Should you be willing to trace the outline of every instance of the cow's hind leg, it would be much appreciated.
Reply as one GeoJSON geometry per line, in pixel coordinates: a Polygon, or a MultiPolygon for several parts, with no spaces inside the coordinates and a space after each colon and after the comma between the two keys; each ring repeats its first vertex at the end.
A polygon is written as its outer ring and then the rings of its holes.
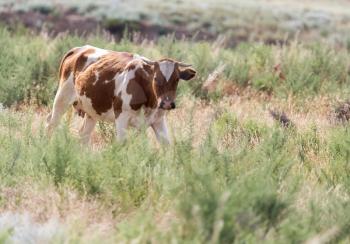
{"type": "Polygon", "coordinates": [[[57,126],[61,118],[66,111],[69,106],[73,104],[73,103],[76,99],[76,94],[73,82],[73,76],[71,75],[66,81],[62,82],[62,83],[57,92],[54,101],[53,108],[52,112],[48,115],[46,127],[49,133],[51,132],[53,128],[57,126]]]}
{"type": "Polygon", "coordinates": [[[82,142],[82,143],[87,144],[89,143],[91,135],[94,129],[96,124],[96,120],[92,119],[90,116],[85,113],[84,120],[82,126],[79,131],[80,138],[82,142]]]}

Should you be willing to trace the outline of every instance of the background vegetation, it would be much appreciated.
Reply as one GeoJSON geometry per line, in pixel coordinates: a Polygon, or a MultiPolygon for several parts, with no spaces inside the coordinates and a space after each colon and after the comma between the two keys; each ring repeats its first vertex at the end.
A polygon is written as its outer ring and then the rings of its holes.
{"type": "Polygon", "coordinates": [[[339,107],[349,96],[349,53],[346,45],[336,45],[330,41],[295,39],[284,45],[269,45],[255,42],[238,44],[233,47],[218,38],[212,42],[189,39],[178,40],[175,35],[163,36],[156,40],[137,40],[127,33],[119,40],[101,31],[83,36],[65,33],[54,37],[43,31],[38,34],[19,26],[15,31],[3,25],[0,29],[0,201],[0,243],[14,242],[91,243],[102,240],[107,242],[162,243],[230,243],[234,242],[265,243],[327,243],[350,242],[349,161],[350,129],[347,121],[349,109],[348,103],[339,107]],[[174,144],[167,147],[158,146],[149,130],[130,131],[129,140],[123,145],[114,142],[113,128],[101,123],[94,135],[91,147],[82,146],[74,134],[79,118],[74,118],[72,123],[66,119],[52,137],[48,138],[44,129],[44,118],[50,109],[57,86],[58,63],[63,54],[72,47],[89,44],[104,48],[139,53],[152,59],[170,57],[192,64],[199,73],[195,80],[181,83],[178,100],[179,108],[169,113],[168,119],[174,144]],[[274,121],[269,112],[284,111],[291,121],[290,127],[274,121]]]}
{"type": "Polygon", "coordinates": [[[218,95],[224,95],[236,88],[247,88],[283,98],[290,95],[301,96],[310,96],[334,93],[347,94],[349,83],[348,71],[349,57],[347,49],[339,50],[325,43],[303,44],[297,41],[287,46],[271,46],[260,44],[248,44],[244,43],[233,49],[222,47],[220,43],[198,42],[186,40],[175,40],[173,36],[161,37],[156,43],[144,41],[141,45],[130,40],[126,33],[121,41],[115,42],[110,37],[93,34],[86,38],[70,35],[64,35],[51,39],[42,35],[36,36],[29,33],[25,30],[11,34],[6,28],[2,28],[0,34],[0,46],[7,47],[1,52],[0,103],[6,106],[27,100],[46,105],[50,102],[57,86],[57,65],[64,53],[72,47],[85,45],[86,43],[108,49],[126,51],[140,54],[155,59],[169,57],[193,64],[198,72],[196,80],[183,84],[182,89],[188,94],[207,97],[218,95]],[[216,73],[219,68],[221,73],[215,75],[215,93],[207,94],[200,88],[212,73],[216,73]]]}
{"type": "Polygon", "coordinates": [[[87,32],[91,31],[94,21],[100,22],[101,27],[119,36],[127,26],[129,30],[141,32],[145,36],[152,39],[165,34],[175,33],[177,37],[188,36],[198,39],[207,39],[212,40],[219,36],[225,36],[226,45],[235,46],[243,41],[250,42],[260,41],[269,44],[274,44],[292,41],[297,36],[305,42],[320,40],[325,40],[333,45],[340,46],[349,46],[350,10],[350,3],[345,0],[308,0],[304,1],[284,0],[220,0],[216,1],[210,0],[172,0],[168,1],[152,0],[104,0],[100,1],[88,0],[33,0],[29,1],[17,0],[1,0],[0,5],[0,20],[12,24],[18,20],[26,26],[36,29],[44,28],[50,32],[54,32],[70,30],[87,32]],[[66,21],[62,21],[62,15],[66,21]],[[5,20],[16,20],[9,22],[5,20]]]}

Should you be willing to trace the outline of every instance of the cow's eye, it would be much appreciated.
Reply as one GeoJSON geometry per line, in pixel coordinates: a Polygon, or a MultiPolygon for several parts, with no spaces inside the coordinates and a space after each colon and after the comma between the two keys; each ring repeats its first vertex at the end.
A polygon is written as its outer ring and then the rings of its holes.
{"type": "Polygon", "coordinates": [[[159,86],[161,86],[163,84],[162,80],[158,79],[155,79],[155,83],[159,86]]]}

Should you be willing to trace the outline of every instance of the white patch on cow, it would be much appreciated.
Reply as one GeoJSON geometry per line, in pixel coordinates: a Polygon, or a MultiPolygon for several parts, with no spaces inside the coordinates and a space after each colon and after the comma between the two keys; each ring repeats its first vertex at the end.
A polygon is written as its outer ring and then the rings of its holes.
{"type": "Polygon", "coordinates": [[[94,87],[96,85],[98,80],[99,80],[99,72],[96,71],[95,74],[96,79],[95,80],[93,83],[94,87]]]}
{"type": "Polygon", "coordinates": [[[132,98],[132,95],[127,93],[127,87],[129,83],[130,80],[135,78],[135,72],[137,68],[134,69],[129,71],[125,74],[125,77],[122,84],[121,94],[121,98],[123,102],[122,109],[131,109],[130,103],[132,98]]]}
{"type": "Polygon", "coordinates": [[[156,108],[146,108],[145,111],[145,116],[147,125],[150,125],[157,121],[162,117],[164,116],[166,111],[162,109],[156,108]]]}
{"type": "Polygon", "coordinates": [[[118,96],[118,95],[121,91],[123,83],[124,78],[127,72],[128,71],[125,71],[121,73],[117,73],[113,80],[115,81],[115,85],[114,96],[118,96]]]}
{"type": "Polygon", "coordinates": [[[134,54],[133,57],[134,61],[135,59],[146,60],[152,62],[150,59],[145,57],[138,54],[134,54]]]}
{"type": "Polygon", "coordinates": [[[135,53],[133,56],[133,59],[140,59],[145,58],[146,60],[146,58],[140,55],[135,53]]]}
{"type": "MultiPolygon", "coordinates": [[[[146,61],[152,62],[151,60],[145,57],[138,54],[134,54],[133,57],[134,60],[141,60],[143,63],[146,59],[146,61]]],[[[143,73],[147,76],[150,74],[147,72],[145,71],[147,70],[141,69],[143,73]]]]}
{"type": "Polygon", "coordinates": [[[131,110],[130,104],[131,98],[132,100],[132,95],[127,93],[127,87],[129,83],[129,81],[135,78],[135,73],[138,68],[140,68],[141,64],[137,64],[135,68],[132,70],[126,70],[122,73],[118,74],[114,77],[115,82],[115,86],[114,95],[117,96],[119,95],[117,94],[121,94],[121,98],[123,102],[122,109],[125,110],[131,110]]]}
{"type": "Polygon", "coordinates": [[[85,115],[83,123],[81,126],[81,128],[79,130],[80,140],[81,138],[82,143],[87,144],[88,144],[92,133],[94,129],[96,124],[96,120],[87,115],[85,115]]]}
{"type": "Polygon", "coordinates": [[[79,98],[80,101],[82,106],[83,110],[93,118],[98,118],[98,114],[96,112],[93,108],[91,99],[84,94],[85,95],[80,95],[79,98]]]}
{"type": "Polygon", "coordinates": [[[157,119],[159,120],[154,121],[151,125],[156,135],[158,141],[162,143],[169,144],[170,144],[170,140],[167,126],[166,122],[165,117],[163,114],[162,116],[157,119]]]}
{"type": "Polygon", "coordinates": [[[129,123],[130,115],[128,111],[123,111],[118,117],[115,121],[116,129],[116,136],[118,141],[120,142],[124,140],[126,135],[126,131],[129,125],[129,123]]]}
{"type": "Polygon", "coordinates": [[[66,81],[61,82],[61,85],[58,90],[55,97],[53,107],[52,113],[47,117],[47,124],[46,126],[49,131],[56,126],[64,113],[69,106],[76,100],[77,94],[74,87],[73,78],[73,71],[69,76],[66,81]]]}
{"type": "Polygon", "coordinates": [[[107,111],[103,113],[99,114],[95,111],[92,105],[92,101],[91,98],[90,98],[85,95],[81,95],[83,96],[79,96],[79,98],[81,102],[83,110],[91,117],[95,120],[101,120],[105,121],[112,122],[116,119],[115,118],[113,107],[111,108],[107,111]]]}
{"type": "Polygon", "coordinates": [[[76,98],[76,92],[74,87],[73,76],[73,72],[71,72],[69,76],[65,81],[61,82],[61,85],[58,90],[55,97],[54,106],[54,111],[55,109],[55,108],[59,107],[64,110],[66,106],[68,106],[72,103],[73,103],[76,98]]]}
{"type": "Polygon", "coordinates": [[[169,80],[174,71],[175,65],[175,63],[170,61],[162,61],[161,63],[160,61],[159,67],[160,65],[160,69],[163,75],[166,79],[166,81],[170,81],[169,80]]]}
{"type": "Polygon", "coordinates": [[[84,46],[84,47],[89,48],[93,48],[95,52],[89,55],[85,65],[84,68],[88,67],[90,65],[95,62],[100,58],[105,55],[110,51],[103,49],[102,49],[87,45],[88,46],[84,46]]]}

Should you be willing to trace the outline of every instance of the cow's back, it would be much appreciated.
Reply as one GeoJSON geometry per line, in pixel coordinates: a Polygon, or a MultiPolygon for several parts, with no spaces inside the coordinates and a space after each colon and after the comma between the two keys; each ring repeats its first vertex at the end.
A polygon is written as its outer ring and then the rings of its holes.
{"type": "Polygon", "coordinates": [[[88,67],[97,61],[103,56],[113,51],[111,51],[98,48],[89,45],[85,45],[87,46],[73,48],[65,54],[61,61],[59,72],[60,86],[71,77],[74,84],[76,77],[88,67]]]}

